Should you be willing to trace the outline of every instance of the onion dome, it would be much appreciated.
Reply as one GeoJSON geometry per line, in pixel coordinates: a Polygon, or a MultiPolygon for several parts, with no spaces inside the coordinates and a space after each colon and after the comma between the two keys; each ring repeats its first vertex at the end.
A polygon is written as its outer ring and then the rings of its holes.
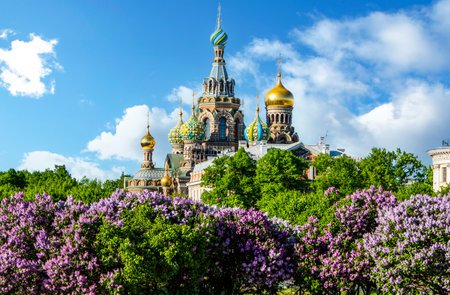
{"type": "Polygon", "coordinates": [[[278,77],[278,81],[275,87],[268,92],[265,97],[265,103],[266,107],[279,106],[292,107],[294,104],[294,99],[293,95],[289,90],[284,87],[281,81],[281,57],[279,60],[279,72],[277,76],[278,77]]]}
{"type": "Polygon", "coordinates": [[[151,135],[149,131],[149,124],[147,121],[147,132],[141,140],[141,145],[143,149],[153,149],[155,145],[155,140],[151,135]]]}
{"type": "Polygon", "coordinates": [[[211,34],[210,38],[211,42],[214,46],[222,45],[222,46],[226,44],[228,38],[226,33],[219,27],[218,27],[215,32],[211,34]]]}
{"type": "Polygon", "coordinates": [[[177,145],[175,144],[182,145],[183,143],[183,141],[181,133],[181,129],[183,124],[182,117],[182,105],[181,107],[182,102],[180,98],[180,118],[176,126],[171,129],[168,135],[169,142],[173,145],[177,145]]]}
{"type": "Polygon", "coordinates": [[[165,187],[169,187],[171,186],[173,182],[171,177],[168,174],[166,169],[165,174],[161,179],[160,181],[161,185],[161,186],[165,187]]]}
{"type": "Polygon", "coordinates": [[[205,132],[204,125],[198,121],[197,116],[196,118],[195,114],[194,95],[193,93],[193,98],[192,113],[191,117],[182,125],[181,130],[181,134],[183,141],[198,141],[203,139],[204,137],[205,132]]]}
{"type": "Polygon", "coordinates": [[[245,129],[245,134],[244,134],[246,139],[251,142],[258,141],[267,141],[270,137],[270,130],[264,122],[260,119],[259,114],[259,94],[257,97],[258,104],[256,110],[256,117],[254,121],[245,129]]]}
{"type": "Polygon", "coordinates": [[[210,37],[211,43],[215,46],[222,45],[222,46],[226,44],[228,38],[226,33],[222,30],[220,25],[221,21],[220,14],[220,3],[219,6],[219,12],[217,29],[212,33],[210,37]]]}

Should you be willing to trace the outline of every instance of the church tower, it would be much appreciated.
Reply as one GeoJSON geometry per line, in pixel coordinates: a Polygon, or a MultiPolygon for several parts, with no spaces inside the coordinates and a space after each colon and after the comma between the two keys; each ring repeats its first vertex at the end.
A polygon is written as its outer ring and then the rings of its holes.
{"type": "Polygon", "coordinates": [[[277,77],[278,81],[275,87],[268,92],[265,97],[266,113],[266,122],[270,129],[271,136],[268,142],[271,143],[291,143],[298,142],[299,140],[298,136],[292,124],[292,113],[294,102],[294,97],[290,91],[284,87],[281,81],[281,56],[278,61],[279,65],[279,71],[277,77]]]}
{"type": "Polygon", "coordinates": [[[202,96],[198,98],[198,119],[203,125],[205,129],[205,137],[203,143],[207,156],[214,156],[218,152],[229,149],[237,151],[238,141],[244,139],[243,132],[244,127],[242,112],[239,110],[240,106],[240,99],[234,96],[235,81],[228,74],[225,66],[224,51],[228,36],[221,28],[220,5],[219,6],[219,14],[217,28],[210,38],[214,51],[214,59],[212,63],[212,68],[209,76],[203,80],[203,92],[202,96]]]}

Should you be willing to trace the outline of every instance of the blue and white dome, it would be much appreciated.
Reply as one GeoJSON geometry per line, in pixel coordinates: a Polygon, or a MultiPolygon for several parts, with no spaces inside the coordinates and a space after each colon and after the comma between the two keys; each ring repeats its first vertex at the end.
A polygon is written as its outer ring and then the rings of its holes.
{"type": "Polygon", "coordinates": [[[222,46],[226,44],[227,42],[228,37],[226,33],[224,32],[220,26],[216,29],[216,30],[210,37],[211,43],[215,46],[222,45],[222,46]]]}

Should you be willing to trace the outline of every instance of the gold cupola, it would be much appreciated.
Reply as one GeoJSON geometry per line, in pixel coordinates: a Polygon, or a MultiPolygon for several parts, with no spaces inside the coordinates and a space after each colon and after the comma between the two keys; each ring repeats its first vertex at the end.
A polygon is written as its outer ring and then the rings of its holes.
{"type": "Polygon", "coordinates": [[[149,114],[147,114],[147,131],[143,138],[141,140],[141,147],[144,149],[153,149],[155,145],[155,140],[151,135],[149,131],[149,114]]]}
{"type": "Polygon", "coordinates": [[[293,107],[294,103],[294,99],[293,95],[289,90],[284,87],[281,81],[281,56],[278,61],[279,65],[279,72],[277,76],[278,80],[278,81],[275,87],[268,92],[265,97],[265,103],[266,107],[293,107]]]}
{"type": "Polygon", "coordinates": [[[165,171],[165,175],[161,178],[160,182],[162,187],[169,187],[171,186],[173,182],[171,177],[168,175],[168,171],[166,169],[165,171]]]}

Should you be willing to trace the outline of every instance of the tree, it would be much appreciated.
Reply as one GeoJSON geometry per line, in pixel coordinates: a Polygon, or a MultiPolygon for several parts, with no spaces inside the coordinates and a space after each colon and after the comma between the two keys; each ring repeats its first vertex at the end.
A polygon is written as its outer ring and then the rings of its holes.
{"type": "Polygon", "coordinates": [[[373,148],[370,154],[360,162],[360,166],[363,179],[363,187],[369,187],[370,185],[381,186],[386,190],[390,190],[396,192],[403,186],[407,185],[410,183],[423,183],[427,179],[426,174],[426,168],[417,158],[414,154],[405,152],[398,149],[395,151],[388,151],[385,149],[373,148]]]}
{"type": "Polygon", "coordinates": [[[296,156],[291,151],[272,148],[257,162],[256,177],[256,184],[259,186],[264,197],[272,197],[279,192],[293,191],[306,191],[308,187],[305,171],[309,165],[305,160],[296,156]]]}
{"type": "Polygon", "coordinates": [[[344,196],[350,194],[358,189],[364,188],[359,166],[357,161],[345,155],[334,158],[327,154],[320,154],[314,158],[312,164],[315,168],[316,166],[317,176],[312,185],[317,193],[324,193],[329,187],[334,187],[340,191],[344,196]]]}
{"type": "Polygon", "coordinates": [[[218,158],[213,161],[213,165],[205,169],[205,173],[202,177],[202,186],[212,187],[212,190],[203,192],[201,199],[206,203],[211,204],[223,205],[229,207],[236,207],[249,208],[254,206],[260,195],[258,186],[254,183],[256,172],[256,161],[251,158],[246,152],[244,148],[240,148],[236,154],[231,157],[225,156],[218,158]]]}

